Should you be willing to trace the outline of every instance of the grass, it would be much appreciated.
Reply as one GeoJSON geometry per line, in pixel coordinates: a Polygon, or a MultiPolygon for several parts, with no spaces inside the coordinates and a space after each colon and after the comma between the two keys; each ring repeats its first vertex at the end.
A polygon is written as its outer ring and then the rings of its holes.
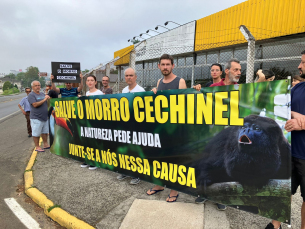
{"type": "Polygon", "coordinates": [[[13,88],[3,91],[2,95],[8,95],[18,93],[20,92],[19,89],[18,89],[14,87],[13,88]]]}
{"type": "Polygon", "coordinates": [[[30,170],[25,170],[25,172],[29,172],[34,170],[32,169],[28,169],[30,170]]]}
{"type": "Polygon", "coordinates": [[[54,205],[50,207],[49,207],[47,211],[49,212],[55,208],[61,208],[61,206],[56,204],[54,205]]]}

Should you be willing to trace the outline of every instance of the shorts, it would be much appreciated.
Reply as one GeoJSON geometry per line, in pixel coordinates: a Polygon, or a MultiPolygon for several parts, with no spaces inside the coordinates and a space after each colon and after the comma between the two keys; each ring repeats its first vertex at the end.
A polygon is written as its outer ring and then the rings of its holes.
{"type": "Polygon", "coordinates": [[[46,121],[41,121],[37,119],[30,119],[32,131],[32,136],[36,137],[40,137],[41,134],[48,134],[49,132],[49,127],[48,120],[46,121]]]}
{"type": "Polygon", "coordinates": [[[293,196],[296,192],[298,187],[300,186],[301,191],[301,195],[303,198],[303,202],[305,202],[305,160],[293,157],[291,158],[292,164],[291,185],[291,192],[293,196]]]}

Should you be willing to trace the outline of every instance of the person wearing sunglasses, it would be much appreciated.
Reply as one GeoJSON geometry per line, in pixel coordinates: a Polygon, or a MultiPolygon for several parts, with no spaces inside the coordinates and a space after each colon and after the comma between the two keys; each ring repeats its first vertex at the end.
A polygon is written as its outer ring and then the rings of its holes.
{"type": "Polygon", "coordinates": [[[18,105],[19,109],[21,110],[25,117],[27,122],[27,125],[28,137],[32,137],[32,131],[30,121],[30,105],[28,101],[28,96],[30,92],[31,94],[31,89],[30,87],[26,87],[25,90],[25,94],[26,92],[27,96],[23,98],[22,99],[18,105]],[[23,105],[23,109],[22,107],[23,105]]]}

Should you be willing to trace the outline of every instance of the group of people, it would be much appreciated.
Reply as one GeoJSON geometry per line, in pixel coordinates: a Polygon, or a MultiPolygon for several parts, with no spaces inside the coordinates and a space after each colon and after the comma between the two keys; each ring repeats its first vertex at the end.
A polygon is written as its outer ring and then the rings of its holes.
{"type": "MultiPolygon", "coordinates": [[[[305,107],[303,104],[302,97],[305,93],[305,58],[305,50],[301,54],[302,61],[298,67],[300,75],[293,77],[291,96],[291,108],[292,119],[288,120],[285,127],[287,131],[292,132],[292,194],[294,194],[299,186],[301,186],[301,193],[303,198],[303,202],[301,211],[302,219],[302,229],[305,229],[305,147],[305,107]]],[[[47,105],[47,100],[51,97],[50,93],[46,95],[40,92],[40,85],[39,81],[33,81],[31,85],[33,92],[30,88],[26,88],[27,97],[23,98],[19,106],[27,120],[28,131],[29,137],[33,136],[34,141],[37,151],[42,152],[46,149],[50,148],[47,141],[48,128],[47,105]],[[39,137],[41,136],[43,140],[43,149],[39,145],[39,137]]],[[[174,66],[174,60],[172,56],[164,53],[159,59],[158,66],[163,77],[157,81],[157,86],[151,90],[155,93],[160,90],[179,89],[187,89],[185,80],[177,76],[173,73],[174,66]]],[[[204,86],[211,87],[237,84],[241,76],[241,66],[238,59],[233,58],[228,61],[224,67],[225,78],[222,78],[223,72],[223,68],[219,63],[212,64],[210,69],[212,81],[204,86]]],[[[112,94],[112,90],[109,86],[109,77],[105,75],[102,79],[103,86],[100,90],[96,88],[97,82],[95,75],[89,75],[86,79],[86,84],[89,90],[86,92],[86,96],[100,95],[105,94],[112,94]]],[[[124,73],[127,85],[122,91],[122,93],[144,92],[144,89],[136,83],[137,77],[135,69],[131,68],[127,68],[124,73]]],[[[77,96],[82,91],[83,85],[82,80],[83,76],[80,73],[81,82],[78,88],[73,88],[71,83],[65,83],[66,88],[57,88],[52,82],[52,95],[61,94],[62,97],[66,97],[77,96]]],[[[256,74],[256,82],[272,81],[275,77],[274,72],[267,70],[259,70],[256,74]]],[[[175,202],[180,194],[176,190],[171,190],[166,200],[168,202],[175,202]]],[[[147,191],[147,195],[153,195],[164,190],[164,187],[157,185],[147,191]]],[[[266,228],[270,229],[275,228],[281,228],[280,222],[276,221],[272,221],[266,228]]],[[[138,178],[133,178],[129,184],[138,184],[141,180],[138,178]]],[[[89,167],[90,171],[96,169],[96,167],[88,165],[84,163],[80,167],[89,167]]],[[[221,210],[225,210],[226,206],[221,204],[217,204],[217,209],[221,210]]],[[[122,180],[128,177],[120,173],[116,179],[122,180]]],[[[199,196],[195,202],[202,203],[207,201],[199,196]]],[[[192,87],[200,92],[201,85],[199,84],[192,87]]],[[[51,76],[51,81],[55,77],[51,76]]]]}

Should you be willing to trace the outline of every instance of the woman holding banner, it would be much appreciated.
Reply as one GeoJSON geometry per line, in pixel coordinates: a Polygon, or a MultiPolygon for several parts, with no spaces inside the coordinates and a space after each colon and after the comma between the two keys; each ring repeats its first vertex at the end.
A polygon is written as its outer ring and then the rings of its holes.
{"type": "Polygon", "coordinates": [[[222,71],[222,66],[220,64],[216,63],[215,63],[211,65],[211,69],[210,70],[211,76],[213,81],[209,82],[204,86],[207,87],[211,87],[209,86],[215,83],[219,83],[221,81],[221,77],[223,72],[222,71]]]}
{"type": "MultiPolygon", "coordinates": [[[[89,89],[90,90],[86,92],[86,96],[101,95],[105,94],[104,93],[98,89],[96,87],[97,81],[95,76],[93,75],[89,75],[86,80],[86,85],[87,85],[89,89]]],[[[80,166],[83,168],[89,167],[89,170],[93,170],[97,169],[97,167],[84,163],[80,166]]]]}
{"type": "Polygon", "coordinates": [[[87,85],[89,89],[90,90],[86,92],[86,96],[99,95],[103,95],[104,93],[98,89],[96,87],[97,81],[95,76],[93,75],[89,75],[86,80],[86,85],[87,85]]]}

